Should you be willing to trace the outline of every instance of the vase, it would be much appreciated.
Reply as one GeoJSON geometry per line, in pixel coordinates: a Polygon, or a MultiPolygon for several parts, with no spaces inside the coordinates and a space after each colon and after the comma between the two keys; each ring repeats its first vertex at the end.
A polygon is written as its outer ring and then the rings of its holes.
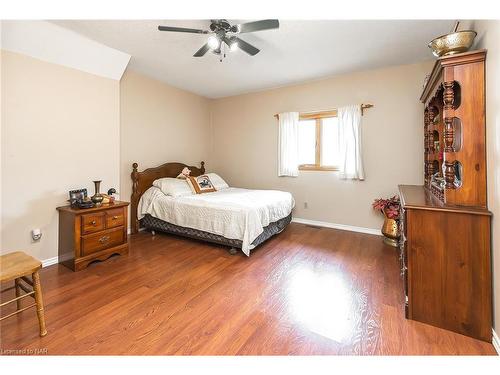
{"type": "Polygon", "coordinates": [[[92,202],[98,207],[102,204],[103,198],[102,194],[100,194],[100,186],[101,180],[96,180],[98,181],[93,181],[93,182],[95,186],[95,193],[91,198],[92,202]]]}
{"type": "Polygon", "coordinates": [[[399,228],[397,220],[389,218],[384,214],[384,222],[381,231],[384,237],[384,243],[390,246],[398,247],[398,240],[400,236],[399,232],[399,228]]]}

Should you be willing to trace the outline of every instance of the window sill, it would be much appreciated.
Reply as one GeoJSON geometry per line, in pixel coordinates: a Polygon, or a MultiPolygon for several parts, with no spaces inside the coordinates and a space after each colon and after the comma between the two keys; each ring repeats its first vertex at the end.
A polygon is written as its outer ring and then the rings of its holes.
{"type": "Polygon", "coordinates": [[[308,166],[304,165],[299,167],[299,171],[338,171],[338,168],[336,167],[316,166],[312,166],[314,165],[308,166]]]}

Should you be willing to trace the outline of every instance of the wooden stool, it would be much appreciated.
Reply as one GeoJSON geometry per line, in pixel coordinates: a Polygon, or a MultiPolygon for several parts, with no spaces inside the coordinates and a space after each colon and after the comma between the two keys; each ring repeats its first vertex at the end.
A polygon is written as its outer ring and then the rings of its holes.
{"type": "Polygon", "coordinates": [[[15,301],[17,304],[17,310],[10,314],[0,318],[0,321],[15,315],[32,307],[36,307],[40,331],[40,336],[44,337],[47,333],[45,324],[43,303],[42,296],[39,273],[41,266],[41,262],[21,251],[17,251],[0,256],[0,282],[5,282],[14,280],[16,297],[10,300],[0,304],[0,308],[15,301]],[[30,296],[35,299],[35,303],[21,309],[21,299],[28,296],[30,296]],[[22,290],[27,294],[20,294],[22,290]],[[31,273],[32,279],[28,277],[31,273]],[[23,282],[28,284],[24,286],[23,282]]]}

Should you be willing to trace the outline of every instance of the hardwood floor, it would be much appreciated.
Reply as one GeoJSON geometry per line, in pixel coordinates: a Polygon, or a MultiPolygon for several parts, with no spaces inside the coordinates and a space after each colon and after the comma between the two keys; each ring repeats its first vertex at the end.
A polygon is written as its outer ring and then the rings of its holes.
{"type": "Polygon", "coordinates": [[[404,319],[402,287],[395,248],[386,247],[379,236],[308,226],[292,223],[285,231],[255,250],[249,259],[241,253],[231,257],[223,247],[167,235],[152,236],[144,232],[131,236],[129,256],[117,256],[76,273],[59,264],[41,270],[48,333],[46,337],[38,338],[38,326],[35,311],[30,310],[1,322],[1,348],[5,354],[18,349],[40,349],[51,355],[66,354],[255,355],[360,354],[364,355],[465,354],[497,354],[491,344],[416,322],[404,319]]]}

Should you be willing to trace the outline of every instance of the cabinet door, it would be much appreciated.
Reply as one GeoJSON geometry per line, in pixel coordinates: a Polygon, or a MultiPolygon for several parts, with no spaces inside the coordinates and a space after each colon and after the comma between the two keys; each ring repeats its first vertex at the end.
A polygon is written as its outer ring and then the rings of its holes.
{"type": "Polygon", "coordinates": [[[491,338],[491,301],[490,268],[490,217],[486,215],[442,211],[420,210],[408,210],[407,214],[409,299],[409,314],[410,318],[484,340],[491,338]]]}
{"type": "Polygon", "coordinates": [[[444,262],[445,240],[445,236],[439,225],[435,213],[431,211],[415,210],[407,210],[407,238],[408,244],[407,253],[408,257],[409,299],[409,318],[432,324],[442,321],[442,311],[441,307],[443,302],[444,292],[441,281],[444,262]]]}

